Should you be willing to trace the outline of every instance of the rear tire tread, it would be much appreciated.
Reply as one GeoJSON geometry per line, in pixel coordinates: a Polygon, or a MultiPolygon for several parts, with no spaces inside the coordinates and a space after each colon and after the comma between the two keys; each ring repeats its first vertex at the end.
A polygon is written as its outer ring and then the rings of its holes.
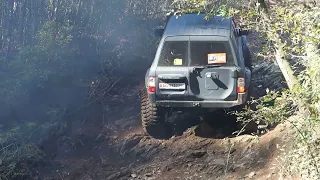
{"type": "Polygon", "coordinates": [[[164,109],[156,106],[156,105],[149,100],[146,90],[142,90],[140,91],[141,105],[141,116],[142,126],[145,133],[154,138],[159,139],[167,139],[168,137],[168,128],[166,124],[165,117],[165,113],[166,113],[164,109]]]}
{"type": "Polygon", "coordinates": [[[243,54],[245,62],[245,66],[249,68],[252,73],[253,68],[252,67],[252,58],[251,53],[247,45],[243,42],[243,47],[242,45],[243,49],[243,54]]]}

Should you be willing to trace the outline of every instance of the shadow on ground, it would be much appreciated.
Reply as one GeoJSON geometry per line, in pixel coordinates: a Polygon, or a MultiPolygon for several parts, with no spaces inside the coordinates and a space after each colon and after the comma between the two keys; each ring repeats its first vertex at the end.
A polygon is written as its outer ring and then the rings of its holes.
{"type": "Polygon", "coordinates": [[[176,115],[173,117],[175,120],[173,125],[174,129],[174,136],[181,136],[188,128],[195,127],[195,135],[201,137],[205,138],[209,138],[222,139],[228,137],[232,137],[234,132],[240,129],[239,123],[236,122],[237,120],[236,116],[231,114],[227,111],[223,109],[210,112],[206,111],[190,113],[183,113],[176,115]]]}

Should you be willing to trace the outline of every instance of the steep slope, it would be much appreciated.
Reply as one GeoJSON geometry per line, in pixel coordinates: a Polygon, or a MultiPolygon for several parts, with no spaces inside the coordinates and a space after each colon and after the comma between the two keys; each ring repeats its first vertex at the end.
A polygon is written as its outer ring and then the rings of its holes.
{"type": "MultiPolygon", "coordinates": [[[[143,134],[140,121],[140,104],[137,92],[143,82],[144,73],[149,65],[142,62],[140,68],[132,70],[128,64],[128,68],[114,74],[122,77],[121,81],[114,85],[102,103],[93,107],[96,113],[86,118],[81,118],[70,125],[67,135],[50,140],[56,142],[56,148],[52,148],[45,153],[56,154],[52,158],[52,163],[42,169],[38,177],[50,177],[56,179],[112,179],[116,180],[121,179],[171,179],[275,179],[279,174],[278,156],[282,154],[283,145],[290,144],[291,128],[288,124],[279,125],[273,130],[261,136],[245,135],[234,137],[231,133],[236,130],[235,117],[226,114],[222,111],[213,113],[207,116],[204,122],[198,125],[194,123],[199,121],[198,117],[186,116],[178,117],[177,126],[177,136],[167,140],[159,140],[153,139],[143,134]]],[[[273,62],[257,61],[254,64],[254,91],[257,97],[263,95],[266,88],[273,89],[284,87],[282,76],[273,62]]],[[[145,59],[141,57],[136,58],[141,62],[145,59]]]]}

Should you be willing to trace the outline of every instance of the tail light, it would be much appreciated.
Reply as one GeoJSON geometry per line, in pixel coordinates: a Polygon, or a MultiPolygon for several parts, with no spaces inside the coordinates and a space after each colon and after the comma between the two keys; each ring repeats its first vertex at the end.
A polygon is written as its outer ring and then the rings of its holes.
{"type": "Polygon", "coordinates": [[[155,77],[149,77],[148,82],[148,91],[152,93],[156,91],[156,88],[155,77]]]}
{"type": "Polygon", "coordinates": [[[237,92],[240,93],[244,93],[245,91],[245,79],[243,77],[239,77],[237,83],[238,84],[237,88],[237,92]]]}

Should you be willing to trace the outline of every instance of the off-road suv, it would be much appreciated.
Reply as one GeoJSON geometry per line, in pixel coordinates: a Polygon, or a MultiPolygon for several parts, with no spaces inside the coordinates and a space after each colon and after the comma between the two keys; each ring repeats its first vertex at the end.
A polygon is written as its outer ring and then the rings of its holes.
{"type": "Polygon", "coordinates": [[[213,109],[230,108],[245,104],[249,96],[251,80],[251,58],[246,39],[248,32],[236,27],[232,18],[227,18],[218,16],[205,20],[205,14],[186,14],[178,17],[174,16],[169,17],[166,26],[161,34],[161,39],[153,62],[151,66],[147,71],[145,78],[145,87],[141,95],[141,115],[143,127],[146,133],[155,138],[163,138],[168,129],[166,121],[171,112],[182,108],[191,110],[197,108],[209,108],[213,109]]]}

